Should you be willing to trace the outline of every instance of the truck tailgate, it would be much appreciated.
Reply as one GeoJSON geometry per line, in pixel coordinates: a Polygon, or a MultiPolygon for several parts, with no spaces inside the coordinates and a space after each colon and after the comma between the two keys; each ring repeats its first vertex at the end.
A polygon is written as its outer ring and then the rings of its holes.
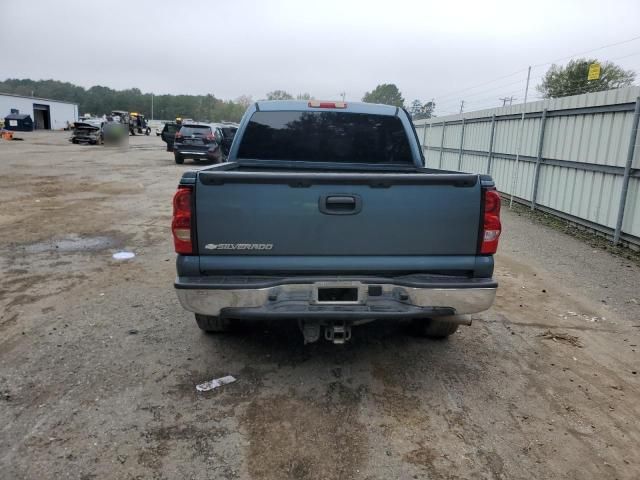
{"type": "Polygon", "coordinates": [[[481,203],[481,186],[478,175],[413,173],[405,174],[376,173],[372,174],[288,172],[201,171],[198,175],[195,190],[196,235],[199,256],[243,255],[264,256],[426,256],[477,255],[481,203]]]}

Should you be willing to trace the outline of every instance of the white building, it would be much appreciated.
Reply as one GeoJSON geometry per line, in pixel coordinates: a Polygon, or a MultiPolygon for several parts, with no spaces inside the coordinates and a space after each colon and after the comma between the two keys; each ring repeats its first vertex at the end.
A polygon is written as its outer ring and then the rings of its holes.
{"type": "Polygon", "coordinates": [[[25,114],[30,115],[34,122],[34,128],[39,129],[62,129],[78,120],[78,105],[70,102],[33,97],[21,96],[12,94],[0,93],[0,125],[4,127],[4,118],[14,110],[18,110],[20,114],[25,114]]]}

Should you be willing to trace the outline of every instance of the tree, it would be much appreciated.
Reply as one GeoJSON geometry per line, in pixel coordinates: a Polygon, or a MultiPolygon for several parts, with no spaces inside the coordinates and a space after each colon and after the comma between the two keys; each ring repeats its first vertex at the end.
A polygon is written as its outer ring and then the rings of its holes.
{"type": "Polygon", "coordinates": [[[274,91],[267,93],[267,100],[289,100],[293,99],[293,96],[287,92],[283,90],[274,90],[274,91]]]}
{"type": "MultiPolygon", "coordinates": [[[[143,93],[137,87],[124,90],[114,90],[105,86],[94,86],[87,89],[69,83],[52,80],[7,79],[0,82],[0,92],[12,93],[22,95],[56,99],[77,103],[79,107],[79,113],[89,113],[100,116],[109,113],[113,110],[125,110],[139,112],[149,117],[151,108],[151,93],[143,93]]],[[[161,119],[172,119],[179,116],[201,120],[218,121],[223,120],[238,121],[252,101],[250,97],[242,96],[235,102],[218,99],[212,94],[204,95],[154,95],[154,117],[161,119]]]]}
{"type": "Polygon", "coordinates": [[[421,101],[416,99],[412,103],[408,110],[414,120],[418,120],[430,118],[433,116],[433,112],[435,108],[435,104],[432,100],[422,105],[421,101]]]}
{"type": "Polygon", "coordinates": [[[421,119],[430,118],[434,116],[435,104],[435,102],[431,101],[424,103],[422,111],[419,115],[420,120],[421,119]]]}
{"type": "Polygon", "coordinates": [[[417,115],[418,115],[422,112],[423,106],[420,100],[416,99],[411,103],[411,104],[408,110],[412,117],[413,118],[415,119],[417,115]]]}
{"type": "Polygon", "coordinates": [[[379,84],[373,91],[365,93],[365,94],[361,101],[368,103],[374,103],[385,104],[403,108],[404,100],[399,90],[395,84],[379,84]]]}
{"type": "Polygon", "coordinates": [[[565,67],[553,64],[542,78],[542,82],[536,88],[544,98],[555,98],[592,92],[614,89],[631,85],[635,79],[635,71],[626,70],[611,62],[599,62],[595,59],[582,59],[571,60],[565,67]],[[601,67],[600,78],[596,80],[588,80],[588,74],[589,66],[594,63],[599,63],[601,67]]]}
{"type": "Polygon", "coordinates": [[[242,95],[236,99],[235,102],[236,103],[240,105],[245,109],[249,107],[254,101],[250,95],[242,95]]]}

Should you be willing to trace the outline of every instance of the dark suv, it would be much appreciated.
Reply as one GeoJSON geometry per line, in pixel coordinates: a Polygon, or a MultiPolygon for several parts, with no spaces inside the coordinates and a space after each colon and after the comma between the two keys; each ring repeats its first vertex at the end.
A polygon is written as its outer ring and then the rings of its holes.
{"type": "Polygon", "coordinates": [[[217,163],[221,162],[223,158],[223,154],[221,146],[222,140],[221,135],[218,129],[212,129],[210,125],[191,124],[182,126],[176,134],[173,146],[175,161],[178,164],[182,164],[185,158],[190,158],[200,160],[208,160],[217,163]]]}

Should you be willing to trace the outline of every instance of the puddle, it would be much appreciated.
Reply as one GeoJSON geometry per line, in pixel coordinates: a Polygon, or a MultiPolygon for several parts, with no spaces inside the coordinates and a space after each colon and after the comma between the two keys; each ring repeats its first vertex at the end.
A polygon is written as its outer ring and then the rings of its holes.
{"type": "Polygon", "coordinates": [[[63,238],[49,240],[28,245],[24,247],[26,252],[31,253],[40,253],[52,251],[63,252],[71,252],[98,251],[114,247],[119,243],[116,239],[105,236],[96,236],[90,237],[74,235],[70,235],[63,238]]]}

